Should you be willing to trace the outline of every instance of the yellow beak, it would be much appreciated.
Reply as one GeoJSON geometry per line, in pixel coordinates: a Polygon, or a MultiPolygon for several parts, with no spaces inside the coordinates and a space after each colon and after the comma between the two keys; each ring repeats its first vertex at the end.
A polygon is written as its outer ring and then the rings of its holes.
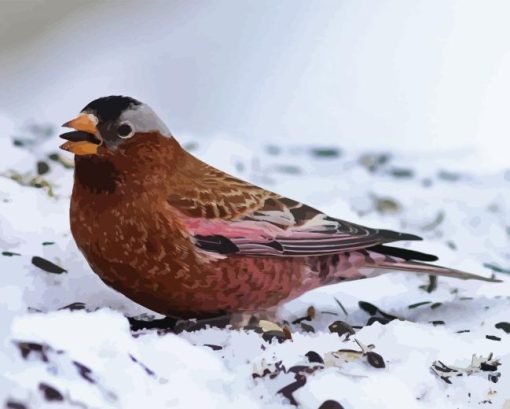
{"type": "Polygon", "coordinates": [[[98,132],[96,126],[97,122],[97,118],[90,114],[83,113],[74,119],[63,124],[62,126],[74,129],[77,131],[65,133],[59,136],[69,141],[60,146],[61,149],[71,152],[77,155],[88,155],[97,154],[97,151],[100,141],[96,136],[98,132]]]}

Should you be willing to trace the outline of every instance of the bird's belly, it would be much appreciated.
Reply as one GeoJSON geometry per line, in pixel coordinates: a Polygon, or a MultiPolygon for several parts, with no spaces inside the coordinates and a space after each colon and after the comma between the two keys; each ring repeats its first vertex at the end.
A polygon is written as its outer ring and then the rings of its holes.
{"type": "Polygon", "coordinates": [[[303,282],[308,267],[304,258],[264,258],[232,256],[221,259],[205,257],[203,252],[199,252],[185,232],[177,226],[158,218],[158,214],[151,214],[151,218],[145,218],[141,215],[123,223],[108,223],[109,217],[103,213],[98,217],[85,216],[71,213],[72,231],[78,246],[94,271],[105,283],[143,306],[166,315],[185,317],[208,316],[227,312],[254,311],[272,307],[287,299],[294,298],[304,292],[303,282]]]}
{"type": "Polygon", "coordinates": [[[301,259],[238,257],[234,256],[208,263],[197,272],[198,279],[192,287],[187,287],[183,290],[190,298],[189,310],[193,309],[193,305],[199,305],[208,311],[229,312],[252,312],[272,308],[285,301],[296,297],[301,294],[302,283],[307,271],[305,260],[301,259]]]}
{"type": "Polygon", "coordinates": [[[169,260],[157,260],[150,257],[139,257],[136,264],[109,260],[96,257],[87,257],[93,269],[107,284],[139,304],[165,315],[180,317],[203,317],[233,312],[258,311],[273,307],[284,301],[297,297],[305,291],[302,283],[306,267],[303,260],[278,259],[274,260],[240,257],[225,259],[203,264],[190,265],[185,268],[180,264],[169,260]]]}

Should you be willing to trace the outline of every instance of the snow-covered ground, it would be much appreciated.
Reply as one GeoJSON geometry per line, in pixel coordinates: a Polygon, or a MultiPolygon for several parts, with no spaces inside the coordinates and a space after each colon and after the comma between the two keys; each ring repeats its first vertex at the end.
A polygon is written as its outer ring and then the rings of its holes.
{"type": "Polygon", "coordinates": [[[343,146],[284,146],[232,139],[220,135],[181,140],[191,151],[212,164],[258,184],[309,203],[333,215],[368,225],[398,229],[422,235],[426,241],[412,244],[415,249],[438,254],[443,264],[489,276],[494,273],[505,282],[497,284],[439,278],[437,289],[427,292],[428,277],[399,273],[317,289],[282,307],[280,318],[290,322],[307,315],[308,308],[314,306],[315,316],[292,325],[292,341],[267,340],[253,331],[210,328],[176,334],[160,329],[132,331],[126,316],[158,317],[105,286],[93,273],[77,249],[70,234],[68,216],[72,171],[57,153],[57,129],[32,126],[20,132],[3,119],[0,146],[0,403],[10,409],[52,407],[56,401],[62,407],[102,408],[181,407],[278,408],[296,404],[304,408],[316,408],[328,401],[323,408],[423,408],[510,407],[510,172],[480,173],[477,152],[457,151],[432,154],[355,151],[343,146]],[[434,362],[439,373],[442,364],[458,369],[448,383],[431,369],[434,362]],[[339,321],[355,326],[355,335],[338,335],[339,321]],[[365,354],[334,351],[364,349],[365,354]],[[367,326],[372,317],[383,318],[367,326]],[[471,357],[484,357],[481,365],[471,357]],[[13,146],[13,136],[22,146],[13,146]],[[381,366],[375,351],[385,363],[381,366]]]}

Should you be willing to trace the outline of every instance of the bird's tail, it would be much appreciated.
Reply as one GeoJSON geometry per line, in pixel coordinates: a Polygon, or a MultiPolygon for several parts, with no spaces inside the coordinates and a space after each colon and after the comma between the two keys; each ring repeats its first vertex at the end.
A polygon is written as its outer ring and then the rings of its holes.
{"type": "Polygon", "coordinates": [[[383,269],[405,271],[441,276],[458,278],[459,279],[472,279],[490,282],[502,282],[498,279],[485,277],[455,269],[411,260],[396,260],[379,261],[374,267],[376,269],[383,269]]]}
{"type": "Polygon", "coordinates": [[[346,280],[350,280],[379,275],[391,271],[403,271],[464,279],[472,279],[491,282],[502,282],[495,278],[489,278],[451,268],[430,264],[438,259],[436,256],[408,249],[381,245],[377,245],[370,248],[347,252],[325,258],[315,258],[311,260],[311,271],[319,271],[319,278],[322,285],[335,283],[346,280]]]}
{"type": "Polygon", "coordinates": [[[375,252],[380,255],[384,256],[384,258],[374,257],[375,261],[374,265],[375,269],[385,269],[405,271],[434,275],[464,279],[472,279],[491,282],[500,282],[502,281],[494,278],[489,278],[470,273],[455,269],[426,263],[438,260],[437,256],[408,249],[382,245],[371,247],[369,252],[375,252]]]}

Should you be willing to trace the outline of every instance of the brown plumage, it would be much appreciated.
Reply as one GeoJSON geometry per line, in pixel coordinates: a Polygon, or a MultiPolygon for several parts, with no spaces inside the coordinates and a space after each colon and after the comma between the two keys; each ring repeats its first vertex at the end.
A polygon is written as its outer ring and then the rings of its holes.
{"type": "Polygon", "coordinates": [[[413,271],[466,278],[485,278],[422,262],[436,260],[434,256],[384,245],[397,240],[418,240],[418,236],[365,227],[330,217],[310,207],[235,178],[202,162],[184,150],[148,106],[126,97],[107,97],[91,102],[78,118],[64,125],[78,130],[61,135],[68,141],[62,148],[76,153],[75,178],[70,210],[72,234],[92,269],[109,285],[140,304],[166,315],[181,317],[205,317],[219,314],[268,310],[313,288],[350,279],[364,278],[387,270],[413,271]]]}

